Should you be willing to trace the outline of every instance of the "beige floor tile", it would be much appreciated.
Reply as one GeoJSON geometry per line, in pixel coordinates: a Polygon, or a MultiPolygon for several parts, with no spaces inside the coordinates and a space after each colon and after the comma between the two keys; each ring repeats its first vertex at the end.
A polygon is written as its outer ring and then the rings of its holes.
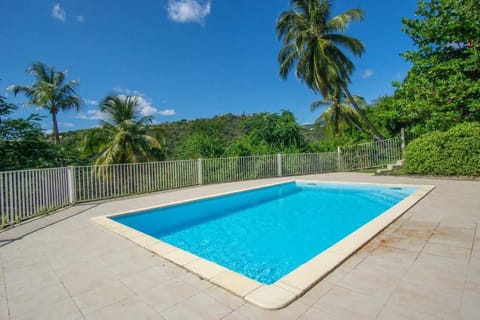
{"type": "Polygon", "coordinates": [[[176,266],[172,266],[165,264],[161,264],[163,265],[154,266],[139,272],[133,273],[127,276],[121,277],[119,279],[122,283],[126,285],[129,289],[138,294],[159,285],[159,284],[164,283],[182,275],[186,272],[185,270],[176,266]]]}
{"type": "Polygon", "coordinates": [[[426,253],[421,253],[417,259],[410,270],[408,276],[418,271],[421,272],[427,272],[431,275],[427,278],[434,280],[436,279],[441,280],[445,279],[448,280],[453,279],[462,282],[466,279],[469,265],[469,261],[466,259],[456,259],[445,257],[433,255],[426,253]]]}
{"type": "Polygon", "coordinates": [[[327,292],[329,293],[322,296],[316,304],[313,307],[317,308],[323,311],[339,317],[352,317],[359,316],[373,318],[379,313],[383,306],[383,302],[365,295],[357,293],[345,288],[336,286],[327,292]]]}
{"type": "Polygon", "coordinates": [[[477,258],[472,256],[469,262],[467,274],[467,287],[469,284],[476,285],[479,289],[480,287],[480,258],[477,258]]]}
{"type": "Polygon", "coordinates": [[[9,319],[9,311],[6,299],[0,299],[0,319],[9,319]]]}
{"type": "Polygon", "coordinates": [[[117,320],[124,319],[147,320],[152,320],[154,319],[161,320],[164,318],[159,314],[157,313],[149,306],[147,304],[136,297],[130,297],[126,299],[91,313],[85,315],[86,320],[117,320]]]}
{"type": "Polygon", "coordinates": [[[232,309],[219,302],[205,293],[202,292],[168,309],[161,313],[164,318],[168,320],[171,319],[203,319],[208,320],[221,319],[225,316],[233,311],[232,309]]]}
{"type": "Polygon", "coordinates": [[[462,301],[460,313],[462,319],[478,319],[480,314],[480,287],[476,284],[471,286],[467,285],[462,301]]]}
{"type": "Polygon", "coordinates": [[[189,272],[186,272],[182,274],[175,278],[176,280],[185,282],[193,286],[197,289],[201,291],[205,290],[214,286],[216,286],[214,284],[204,279],[193,273],[189,272]]]}
{"type": "Polygon", "coordinates": [[[268,320],[272,319],[279,320],[285,320],[296,319],[306,311],[310,307],[300,302],[295,302],[283,309],[271,311],[260,308],[249,303],[245,304],[236,311],[241,314],[250,320],[268,320]]]}
{"type": "Polygon", "coordinates": [[[71,265],[56,272],[59,278],[70,294],[74,296],[101,286],[106,284],[113,280],[106,266],[100,261],[93,262],[88,262],[71,265]]]}
{"type": "Polygon", "coordinates": [[[107,284],[89,291],[79,294],[73,297],[76,304],[82,312],[84,314],[86,314],[123,300],[128,297],[134,295],[134,293],[121,283],[117,281],[112,282],[107,284]]]}
{"type": "Polygon", "coordinates": [[[71,299],[66,299],[60,302],[50,305],[46,305],[33,311],[14,318],[16,320],[36,320],[40,319],[57,320],[76,320],[85,319],[75,304],[71,299]]]}
{"type": "Polygon", "coordinates": [[[187,299],[201,291],[201,290],[190,284],[184,281],[172,280],[140,293],[137,296],[157,312],[162,312],[167,309],[187,299]]]}
{"type": "Polygon", "coordinates": [[[467,249],[471,249],[474,239],[474,230],[461,228],[456,228],[445,226],[439,226],[434,232],[429,242],[448,245],[451,246],[462,247],[467,249]]]}
{"type": "Polygon", "coordinates": [[[366,258],[355,270],[357,270],[391,276],[395,278],[401,277],[405,275],[413,264],[413,260],[412,262],[405,261],[398,263],[393,260],[379,256],[372,255],[366,258]]]}
{"type": "Polygon", "coordinates": [[[29,292],[37,290],[41,290],[41,288],[53,285],[53,284],[58,283],[59,279],[53,270],[48,264],[43,263],[41,264],[36,264],[21,268],[17,272],[11,271],[5,273],[5,283],[8,294],[13,297],[29,292]]]}
{"type": "MultiPolygon", "coordinates": [[[[318,319],[325,320],[341,320],[342,318],[337,315],[338,316],[335,316],[317,308],[313,307],[309,309],[298,318],[298,320],[320,320],[318,319]]],[[[361,316],[359,317],[354,318],[356,319],[361,319],[361,316]]],[[[349,317],[345,318],[343,319],[353,319],[349,317]]]]}
{"type": "Polygon", "coordinates": [[[435,255],[456,259],[461,259],[465,260],[469,259],[471,253],[471,249],[455,246],[433,242],[428,242],[423,250],[423,252],[435,255]]]}
{"type": "Polygon", "coordinates": [[[432,285],[427,286],[428,282],[420,282],[414,283],[403,281],[396,289],[393,293],[389,301],[389,302],[407,309],[409,309],[435,317],[439,319],[454,319],[458,318],[461,302],[461,296],[457,296],[444,291],[446,288],[440,288],[444,290],[435,289],[432,285]]]}
{"type": "Polygon", "coordinates": [[[405,230],[401,233],[389,234],[381,237],[381,246],[395,247],[396,248],[409,250],[418,252],[422,250],[426,243],[428,239],[423,232],[421,237],[416,237],[408,234],[408,233],[412,234],[417,232],[415,231],[409,231],[405,230]]]}
{"type": "Polygon", "coordinates": [[[389,320],[436,320],[439,318],[415,310],[407,307],[404,307],[393,304],[387,304],[382,310],[376,319],[389,320]]]}
{"type": "Polygon", "coordinates": [[[19,295],[15,297],[9,297],[8,303],[10,311],[11,317],[15,317],[19,316],[23,314],[31,313],[37,310],[49,305],[53,305],[59,302],[70,298],[70,297],[67,291],[61,283],[56,283],[50,286],[41,288],[41,291],[32,291],[19,295]]]}
{"type": "Polygon", "coordinates": [[[298,301],[304,304],[311,306],[313,305],[334,286],[333,284],[327,281],[322,280],[317,284],[309,290],[302,296],[300,297],[298,301]]]}
{"type": "Polygon", "coordinates": [[[365,271],[362,269],[356,269],[346,276],[338,285],[358,293],[363,294],[382,302],[385,303],[402,278],[391,274],[382,273],[374,270],[365,271]]]}
{"type": "Polygon", "coordinates": [[[401,228],[403,229],[415,231],[421,231],[431,233],[434,231],[438,224],[437,222],[434,222],[417,220],[414,218],[409,219],[409,220],[402,224],[401,228]]]}
{"type": "Polygon", "coordinates": [[[243,299],[217,286],[213,286],[203,291],[203,292],[222,304],[227,306],[234,310],[239,308],[241,306],[246,303],[243,299]]]}
{"type": "MultiPolygon", "coordinates": [[[[476,237],[478,238],[475,238],[474,243],[472,249],[472,256],[478,258],[480,258],[480,238],[476,237]]],[[[480,227],[478,228],[477,229],[477,235],[480,234],[480,227]]]]}
{"type": "Polygon", "coordinates": [[[223,318],[223,320],[248,320],[248,318],[238,312],[234,311],[223,318]]]}

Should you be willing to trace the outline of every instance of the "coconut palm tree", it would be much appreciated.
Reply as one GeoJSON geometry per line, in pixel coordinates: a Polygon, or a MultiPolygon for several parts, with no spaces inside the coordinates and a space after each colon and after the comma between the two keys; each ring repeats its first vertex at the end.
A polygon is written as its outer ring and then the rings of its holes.
{"type": "MultiPolygon", "coordinates": [[[[324,124],[324,128],[327,133],[331,135],[336,135],[350,127],[354,127],[359,130],[368,134],[368,132],[363,126],[355,109],[351,108],[349,104],[349,100],[338,94],[339,95],[326,97],[328,99],[313,102],[310,107],[312,111],[323,105],[329,105],[329,107],[324,111],[316,122],[320,122],[324,124]]],[[[364,106],[365,102],[364,98],[357,96],[353,96],[357,105],[364,106]]]]}
{"type": "Polygon", "coordinates": [[[278,18],[276,27],[278,39],[283,41],[283,47],[279,50],[278,58],[280,65],[280,76],[285,79],[295,66],[295,75],[311,89],[326,98],[336,92],[343,91],[367,126],[371,129],[376,139],[383,139],[383,137],[368,119],[356,103],[348,88],[350,81],[350,76],[354,69],[352,61],[340,49],[346,50],[355,56],[359,56],[365,51],[362,42],[343,33],[351,21],[361,21],[363,17],[363,11],[359,9],[351,9],[330,19],[332,4],[330,0],[290,0],[291,10],[283,12],[278,18]]]}
{"type": "Polygon", "coordinates": [[[15,109],[18,107],[10,103],[6,102],[6,98],[5,97],[0,95],[0,124],[2,121],[2,116],[5,116],[9,114],[15,109]]]}
{"type": "Polygon", "coordinates": [[[75,90],[79,83],[76,79],[66,82],[67,71],[58,72],[52,67],[50,67],[41,62],[34,62],[27,68],[26,73],[36,78],[36,82],[28,86],[14,85],[8,88],[15,94],[22,93],[30,100],[26,101],[28,105],[35,105],[41,108],[48,110],[52,117],[53,127],[52,131],[55,143],[58,144],[60,140],[58,126],[57,115],[60,110],[79,109],[81,101],[75,90]]]}
{"type": "Polygon", "coordinates": [[[142,117],[138,111],[138,101],[137,97],[131,96],[107,96],[100,104],[100,110],[105,116],[105,120],[101,120],[102,127],[94,129],[86,136],[83,145],[83,150],[89,153],[93,152],[99,155],[95,163],[97,165],[105,165],[121,163],[134,163],[155,160],[155,152],[159,150],[161,146],[157,139],[151,136],[147,135],[146,125],[150,124],[153,120],[151,116],[142,117]]]}

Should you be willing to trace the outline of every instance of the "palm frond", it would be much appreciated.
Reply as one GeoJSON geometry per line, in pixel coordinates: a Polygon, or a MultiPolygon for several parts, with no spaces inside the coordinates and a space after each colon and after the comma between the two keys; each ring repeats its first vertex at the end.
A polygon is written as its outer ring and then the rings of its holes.
{"type": "Polygon", "coordinates": [[[346,31],[347,28],[351,21],[362,21],[363,19],[363,10],[359,9],[351,9],[349,10],[336,16],[329,21],[326,25],[329,32],[342,32],[346,31]]]}

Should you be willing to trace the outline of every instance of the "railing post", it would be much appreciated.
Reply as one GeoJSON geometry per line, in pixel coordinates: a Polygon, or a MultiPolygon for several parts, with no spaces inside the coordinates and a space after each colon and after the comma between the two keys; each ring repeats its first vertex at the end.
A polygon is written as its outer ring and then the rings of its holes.
{"type": "Polygon", "coordinates": [[[197,172],[198,180],[198,184],[201,185],[203,184],[202,161],[202,160],[200,157],[197,161],[197,172]]]}
{"type": "Polygon", "coordinates": [[[405,129],[403,128],[401,128],[401,143],[402,155],[405,150],[406,144],[406,142],[405,129]]]}
{"type": "Polygon", "coordinates": [[[281,154],[277,154],[277,174],[280,178],[282,175],[282,159],[281,154]]]}
{"type": "Polygon", "coordinates": [[[70,204],[74,204],[76,200],[75,197],[76,192],[75,191],[75,184],[76,186],[75,179],[75,167],[71,166],[68,166],[67,169],[67,184],[68,190],[69,202],[70,204]]]}
{"type": "Polygon", "coordinates": [[[342,153],[341,148],[339,145],[337,148],[337,163],[339,173],[341,170],[342,172],[342,153]]]}

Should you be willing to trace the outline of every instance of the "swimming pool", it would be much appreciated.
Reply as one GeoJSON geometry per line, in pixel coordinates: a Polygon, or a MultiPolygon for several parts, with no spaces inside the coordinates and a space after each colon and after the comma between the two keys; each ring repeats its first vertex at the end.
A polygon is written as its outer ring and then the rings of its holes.
{"type": "MultiPolygon", "coordinates": [[[[110,217],[118,230],[118,223],[147,235],[159,242],[149,245],[151,250],[154,246],[161,247],[161,255],[263,307],[274,308],[279,307],[277,299],[272,305],[264,295],[271,295],[271,287],[285,291],[280,294],[285,301],[299,295],[322,277],[319,272],[327,273],[402,213],[395,213],[387,218],[383,215],[403,202],[409,207],[430,190],[417,186],[388,186],[364,184],[347,184],[291,181],[283,183],[225,195],[110,217]],[[298,279],[297,271],[309,274],[306,281],[303,276],[298,279]],[[381,224],[372,229],[371,223],[376,220],[381,224]],[[417,195],[416,200],[412,203],[412,195],[417,195]],[[366,233],[357,233],[361,229],[366,229],[366,233]],[[353,244],[345,242],[349,237],[353,244]]],[[[137,234],[128,238],[135,238],[140,239],[137,234]]]]}

